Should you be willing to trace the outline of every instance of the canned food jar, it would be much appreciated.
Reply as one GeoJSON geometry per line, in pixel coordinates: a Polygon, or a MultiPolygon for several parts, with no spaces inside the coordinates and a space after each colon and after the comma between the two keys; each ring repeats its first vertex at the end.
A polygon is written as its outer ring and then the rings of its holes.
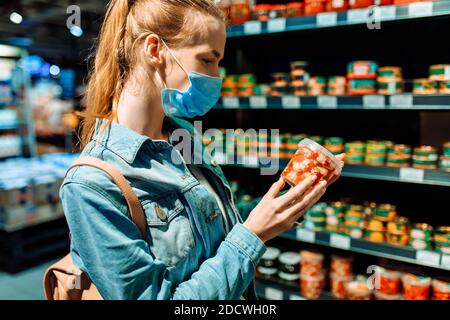
{"type": "Polygon", "coordinates": [[[320,252],[303,250],[300,253],[300,259],[301,273],[305,275],[316,276],[320,274],[322,270],[324,256],[320,252]]]}
{"type": "Polygon", "coordinates": [[[315,174],[317,177],[315,184],[316,184],[322,179],[329,182],[335,175],[339,175],[342,169],[342,163],[331,153],[320,145],[309,139],[304,139],[299,143],[298,148],[281,175],[289,185],[294,186],[310,176],[315,174]]]}
{"type": "Polygon", "coordinates": [[[385,242],[385,232],[377,231],[373,231],[366,229],[364,233],[364,239],[368,241],[378,243],[385,242]]]}
{"type": "Polygon", "coordinates": [[[287,15],[287,17],[295,17],[302,16],[304,12],[304,3],[302,2],[291,2],[286,5],[287,15]]]}
{"type": "Polygon", "coordinates": [[[250,20],[250,7],[248,1],[249,0],[232,0],[232,2],[230,10],[230,20],[231,24],[241,24],[246,22],[250,20]]]}
{"type": "Polygon", "coordinates": [[[376,291],[387,295],[401,295],[401,283],[403,274],[401,272],[378,267],[377,270],[380,282],[379,283],[379,289],[376,291]]]}
{"type": "MultiPolygon", "coordinates": [[[[350,62],[347,67],[347,73],[348,73],[347,77],[350,79],[376,79],[377,75],[378,64],[376,62],[372,61],[353,61],[355,62],[350,62]]],[[[375,81],[373,81],[373,85],[375,88],[375,81]]]]}
{"type": "Polygon", "coordinates": [[[348,283],[352,280],[353,276],[351,275],[342,275],[331,272],[330,275],[330,283],[331,293],[335,298],[342,299],[346,299],[347,297],[347,292],[346,287],[348,283]]]}
{"type": "Polygon", "coordinates": [[[394,245],[407,245],[409,242],[409,234],[407,233],[398,233],[388,232],[387,235],[387,242],[394,245]]]}
{"type": "Polygon", "coordinates": [[[322,271],[316,275],[309,275],[302,272],[300,275],[300,288],[302,296],[308,299],[317,299],[321,296],[325,283],[325,273],[322,271]]]}
{"type": "Polygon", "coordinates": [[[403,81],[393,81],[389,82],[378,82],[378,93],[382,95],[390,95],[402,93],[404,85],[403,81]]]}
{"type": "Polygon", "coordinates": [[[279,4],[274,4],[276,5],[272,5],[269,15],[269,19],[286,18],[287,16],[287,10],[285,5],[279,4]]]}
{"type": "Polygon", "coordinates": [[[429,79],[417,79],[413,80],[413,94],[424,95],[434,94],[438,93],[438,83],[434,81],[430,81],[429,79]]]}
{"type": "Polygon", "coordinates": [[[400,294],[394,295],[390,295],[383,293],[379,291],[375,291],[374,294],[376,300],[402,300],[403,298],[404,297],[400,294]]]}
{"type": "Polygon", "coordinates": [[[374,4],[374,0],[349,0],[349,5],[351,9],[362,8],[366,8],[374,4]]]}
{"type": "Polygon", "coordinates": [[[359,227],[347,226],[346,227],[346,233],[352,238],[356,239],[360,239],[363,237],[364,229],[359,227]]]}
{"type": "Polygon", "coordinates": [[[346,256],[333,254],[331,257],[330,272],[335,274],[338,275],[344,276],[348,276],[352,275],[353,256],[346,256]]]}
{"type": "Polygon", "coordinates": [[[432,236],[433,231],[433,227],[430,225],[423,223],[417,223],[412,226],[411,233],[411,238],[414,239],[430,241],[432,236]]]}
{"type": "Polygon", "coordinates": [[[409,233],[410,231],[410,223],[408,218],[399,216],[397,217],[396,217],[394,221],[389,221],[387,227],[387,231],[393,233],[409,233]]]}
{"type": "Polygon", "coordinates": [[[284,84],[288,84],[290,81],[290,77],[288,73],[276,72],[278,73],[272,73],[271,76],[273,82],[275,83],[284,84]]]}
{"type": "Polygon", "coordinates": [[[433,81],[445,81],[450,80],[450,64],[442,64],[440,65],[434,65],[430,66],[429,75],[429,79],[433,81]]]}
{"type": "Polygon", "coordinates": [[[377,79],[379,83],[382,83],[396,81],[401,81],[402,79],[402,69],[399,67],[381,67],[379,68],[378,69],[378,75],[377,79]]]}
{"type": "Polygon", "coordinates": [[[429,295],[431,280],[432,279],[428,277],[418,276],[411,274],[405,274],[402,278],[402,282],[404,290],[404,300],[425,300],[429,299],[429,295]]]}
{"type": "Polygon", "coordinates": [[[318,13],[325,12],[327,7],[326,5],[327,1],[328,0],[305,0],[305,4],[304,13],[305,16],[312,15],[317,15],[318,13]]]}
{"type": "Polygon", "coordinates": [[[376,92],[376,80],[374,79],[350,79],[348,82],[348,94],[352,95],[356,95],[375,94],[376,92]]]}
{"type": "Polygon", "coordinates": [[[279,265],[279,270],[278,274],[279,278],[286,281],[291,282],[295,281],[297,283],[299,278],[300,270],[300,266],[299,264],[300,260],[300,256],[299,252],[285,252],[281,253],[278,259],[279,265]]]}
{"type": "Polygon", "coordinates": [[[268,4],[256,4],[254,8],[254,13],[255,19],[260,21],[265,22],[269,20],[269,14],[272,7],[272,5],[268,4]]]}
{"type": "Polygon", "coordinates": [[[450,94],[450,81],[443,81],[439,82],[439,93],[442,94],[450,94]]]}
{"type": "Polygon", "coordinates": [[[277,274],[278,270],[278,256],[279,258],[281,252],[278,248],[272,247],[268,247],[265,252],[261,258],[257,268],[258,274],[259,275],[263,277],[269,277],[274,276],[277,274]]]}
{"type": "Polygon", "coordinates": [[[349,6],[348,0],[329,0],[327,4],[327,11],[336,12],[344,11],[348,10],[349,6]]]}
{"type": "Polygon", "coordinates": [[[382,221],[376,218],[372,218],[369,220],[368,221],[366,229],[370,231],[385,232],[386,230],[386,224],[382,221]]]}
{"type": "Polygon", "coordinates": [[[450,300],[450,279],[446,278],[436,278],[432,280],[432,296],[433,300],[450,300]]]}
{"type": "Polygon", "coordinates": [[[395,220],[396,215],[396,208],[394,205],[388,204],[379,204],[375,210],[375,216],[378,220],[386,222],[395,220]]]}
{"type": "Polygon", "coordinates": [[[410,245],[414,248],[418,250],[430,250],[431,248],[431,241],[420,240],[412,238],[410,238],[410,245]]]}
{"type": "Polygon", "coordinates": [[[450,244],[450,226],[439,226],[435,231],[433,237],[434,241],[437,241],[443,243],[450,244]]]}
{"type": "Polygon", "coordinates": [[[370,289],[367,286],[366,281],[356,280],[355,281],[351,281],[347,283],[346,288],[347,295],[349,300],[370,300],[371,298],[372,293],[370,289]]]}

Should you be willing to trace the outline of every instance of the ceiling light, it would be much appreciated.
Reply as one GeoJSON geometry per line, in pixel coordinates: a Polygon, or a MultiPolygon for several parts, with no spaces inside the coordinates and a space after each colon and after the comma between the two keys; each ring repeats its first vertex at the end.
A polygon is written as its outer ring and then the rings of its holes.
{"type": "Polygon", "coordinates": [[[18,13],[17,12],[13,12],[12,14],[11,12],[10,18],[11,22],[16,23],[14,24],[19,24],[21,23],[23,19],[21,15],[18,13]]]}

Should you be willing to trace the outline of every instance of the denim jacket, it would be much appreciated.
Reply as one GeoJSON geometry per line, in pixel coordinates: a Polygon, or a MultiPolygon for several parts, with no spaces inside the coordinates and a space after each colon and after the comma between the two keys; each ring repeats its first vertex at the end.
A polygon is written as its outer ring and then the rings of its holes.
{"type": "MultiPolygon", "coordinates": [[[[223,173],[207,152],[202,153],[203,162],[198,166],[220,195],[225,207],[231,230],[225,229],[216,199],[189,171],[185,162],[175,158],[182,155],[174,151],[174,145],[162,140],[153,140],[115,122],[111,124],[99,135],[100,120],[96,125],[93,139],[83,149],[81,156],[93,156],[113,164],[126,177],[139,199],[145,212],[148,228],[147,239],[143,239],[136,225],[132,222],[124,199],[119,189],[108,175],[98,169],[86,166],[71,168],[62,184],[60,194],[70,232],[72,258],[77,267],[86,272],[104,299],[213,299],[236,300],[243,296],[247,299],[256,299],[253,277],[256,266],[266,249],[259,237],[242,225],[242,219],[234,204],[234,196],[223,173]]],[[[179,128],[189,130],[191,140],[200,139],[189,122],[179,119],[166,117],[164,126],[170,131],[179,128]]],[[[192,158],[202,151],[192,149],[192,158]]]]}

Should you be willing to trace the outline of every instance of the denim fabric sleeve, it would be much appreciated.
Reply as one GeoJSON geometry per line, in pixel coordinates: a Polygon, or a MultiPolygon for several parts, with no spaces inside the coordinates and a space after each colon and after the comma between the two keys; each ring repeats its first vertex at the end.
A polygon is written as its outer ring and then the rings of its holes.
{"type": "Polygon", "coordinates": [[[166,265],[155,259],[146,241],[142,239],[137,227],[123,211],[115,203],[111,196],[100,188],[83,183],[71,181],[64,184],[60,191],[61,198],[70,230],[72,243],[76,248],[84,265],[84,269],[88,274],[104,299],[238,299],[252,280],[255,270],[255,266],[266,249],[265,245],[256,235],[240,224],[236,224],[220,245],[215,255],[203,262],[190,278],[175,287],[166,278],[166,265]]]}

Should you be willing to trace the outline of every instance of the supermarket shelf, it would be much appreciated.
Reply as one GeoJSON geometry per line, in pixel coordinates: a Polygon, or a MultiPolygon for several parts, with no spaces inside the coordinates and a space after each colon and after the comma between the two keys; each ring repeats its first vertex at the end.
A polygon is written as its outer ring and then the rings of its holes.
{"type": "MultiPolygon", "coordinates": [[[[342,172],[342,176],[346,177],[364,179],[390,181],[396,182],[413,183],[440,186],[450,186],[450,172],[446,172],[438,169],[434,170],[427,170],[411,168],[403,168],[379,167],[364,165],[345,165],[342,172]]],[[[233,159],[221,157],[216,158],[218,163],[229,166],[235,166],[247,168],[268,168],[276,162],[276,159],[264,158],[254,158],[238,156],[233,159]]],[[[288,159],[279,159],[279,167],[281,171],[288,163],[288,159]]]]}
{"type": "Polygon", "coordinates": [[[215,108],[218,109],[345,109],[352,110],[356,109],[379,110],[389,109],[398,110],[450,110],[450,95],[424,95],[400,94],[391,96],[379,95],[370,95],[352,96],[348,95],[342,96],[321,96],[317,97],[309,96],[305,97],[289,96],[277,97],[263,96],[241,97],[222,97],[219,101],[215,108]]]}
{"type": "Polygon", "coordinates": [[[431,251],[421,251],[408,246],[397,246],[386,243],[375,243],[360,239],[354,239],[345,235],[333,234],[326,232],[315,232],[300,228],[295,228],[283,233],[280,237],[287,239],[316,244],[348,251],[370,255],[409,263],[431,267],[450,271],[450,255],[446,255],[431,251]]]}
{"type": "MultiPolygon", "coordinates": [[[[277,279],[269,279],[255,278],[256,292],[259,298],[270,300],[308,300],[308,299],[300,295],[300,289],[298,285],[288,284],[284,283],[277,279]]],[[[327,292],[323,292],[319,300],[336,300],[331,294],[327,292]]]]}
{"type": "Polygon", "coordinates": [[[0,124],[0,130],[14,130],[19,128],[19,124],[17,123],[6,123],[4,124],[0,124]]]}
{"type": "Polygon", "coordinates": [[[440,1],[438,2],[423,2],[411,3],[407,5],[391,6],[382,6],[370,14],[369,9],[355,9],[337,13],[333,12],[322,13],[314,16],[308,16],[284,19],[273,19],[266,22],[250,21],[240,25],[230,26],[227,32],[228,38],[235,38],[276,33],[314,29],[336,27],[351,25],[362,25],[375,20],[375,17],[379,17],[379,21],[395,21],[422,18],[450,15],[450,1],[440,1]]]}

